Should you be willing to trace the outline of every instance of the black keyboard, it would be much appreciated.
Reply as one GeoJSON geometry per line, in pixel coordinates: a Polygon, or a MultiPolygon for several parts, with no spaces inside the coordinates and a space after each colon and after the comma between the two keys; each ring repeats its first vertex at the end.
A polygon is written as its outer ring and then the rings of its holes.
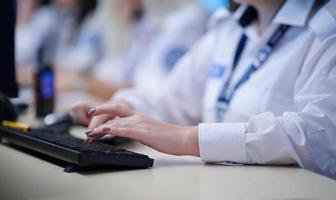
{"type": "Polygon", "coordinates": [[[127,168],[145,168],[152,167],[154,160],[145,155],[129,151],[107,144],[100,142],[88,145],[84,144],[83,140],[74,137],[67,133],[59,132],[56,130],[46,128],[34,129],[25,133],[12,129],[0,126],[0,138],[5,138],[8,143],[12,143],[56,158],[67,162],[74,166],[64,170],[68,172],[75,167],[80,167],[84,168],[89,167],[100,167],[127,168]]]}

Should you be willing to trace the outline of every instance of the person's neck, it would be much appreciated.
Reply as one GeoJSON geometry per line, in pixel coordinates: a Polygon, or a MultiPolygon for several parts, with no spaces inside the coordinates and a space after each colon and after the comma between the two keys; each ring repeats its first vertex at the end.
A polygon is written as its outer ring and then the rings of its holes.
{"type": "Polygon", "coordinates": [[[283,4],[284,0],[255,0],[252,6],[255,7],[258,13],[258,19],[257,24],[258,34],[262,34],[266,29],[270,22],[272,18],[278,10],[282,4],[283,4]]]}

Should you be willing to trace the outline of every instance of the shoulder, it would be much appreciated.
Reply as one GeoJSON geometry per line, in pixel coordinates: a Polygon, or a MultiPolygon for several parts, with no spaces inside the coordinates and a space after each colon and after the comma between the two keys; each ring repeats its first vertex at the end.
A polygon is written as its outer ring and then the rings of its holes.
{"type": "Polygon", "coordinates": [[[231,19],[232,15],[228,9],[224,8],[217,10],[210,18],[208,22],[208,28],[211,29],[215,27],[220,26],[227,21],[230,17],[231,19]]]}
{"type": "Polygon", "coordinates": [[[336,44],[336,0],[331,0],[325,5],[317,11],[311,19],[310,19],[308,27],[315,37],[310,52],[308,55],[309,60],[314,59],[315,63],[326,63],[324,65],[316,64],[316,66],[332,66],[327,64],[327,63],[334,62],[336,58],[336,50],[335,52],[336,44]]]}
{"type": "Polygon", "coordinates": [[[55,9],[51,6],[43,6],[37,10],[32,19],[32,26],[31,28],[36,32],[36,36],[40,37],[44,37],[46,33],[47,34],[51,34],[53,32],[55,32],[58,26],[57,16],[56,13],[55,9]]]}
{"type": "Polygon", "coordinates": [[[198,6],[193,4],[188,4],[174,11],[169,13],[165,18],[163,22],[163,28],[168,30],[183,29],[184,27],[188,27],[186,29],[194,27],[201,26],[207,21],[208,17],[208,13],[198,6]]]}
{"type": "Polygon", "coordinates": [[[319,9],[309,22],[309,26],[316,36],[321,42],[326,40],[330,40],[328,39],[336,35],[336,1],[334,0],[330,0],[326,5],[319,9]]]}

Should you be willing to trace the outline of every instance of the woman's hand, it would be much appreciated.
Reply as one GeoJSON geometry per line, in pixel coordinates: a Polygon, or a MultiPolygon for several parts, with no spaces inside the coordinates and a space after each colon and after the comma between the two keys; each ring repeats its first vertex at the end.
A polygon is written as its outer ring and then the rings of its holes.
{"type": "MultiPolygon", "coordinates": [[[[156,120],[149,118],[139,114],[132,114],[128,116],[120,116],[108,121],[104,124],[99,126],[88,134],[88,143],[91,143],[106,135],[119,136],[137,140],[142,143],[152,148],[164,153],[175,155],[188,155],[199,156],[198,134],[198,130],[197,126],[176,126],[156,121],[156,120]]],[[[104,113],[109,113],[107,109],[104,113]]],[[[102,115],[102,112],[98,113],[102,115]]]]}
{"type": "Polygon", "coordinates": [[[117,102],[112,102],[103,104],[96,107],[90,104],[82,103],[76,104],[76,105],[72,107],[70,114],[74,123],[85,126],[89,128],[89,132],[94,129],[98,127],[100,125],[116,117],[124,117],[129,116],[133,114],[133,110],[131,106],[126,102],[119,101],[117,102]]]}
{"type": "Polygon", "coordinates": [[[75,105],[71,108],[70,115],[72,119],[72,121],[76,124],[81,125],[87,127],[89,124],[91,119],[89,115],[88,116],[88,112],[93,106],[93,105],[85,103],[79,103],[75,105]]]}

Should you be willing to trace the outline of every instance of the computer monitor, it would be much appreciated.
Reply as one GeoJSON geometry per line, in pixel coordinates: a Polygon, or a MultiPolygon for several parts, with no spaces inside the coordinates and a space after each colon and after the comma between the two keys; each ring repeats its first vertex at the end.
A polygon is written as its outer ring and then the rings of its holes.
{"type": "Polygon", "coordinates": [[[11,97],[18,97],[18,86],[16,81],[15,66],[15,56],[14,49],[15,31],[16,9],[16,4],[15,0],[0,0],[0,123],[4,120],[14,120],[17,118],[17,114],[16,110],[12,105],[8,98],[11,97]]]}
{"type": "Polygon", "coordinates": [[[10,97],[17,97],[18,93],[18,86],[16,81],[15,66],[14,39],[15,41],[15,22],[16,4],[15,0],[0,0],[0,30],[1,28],[0,35],[0,93],[5,96],[10,97]]]}

